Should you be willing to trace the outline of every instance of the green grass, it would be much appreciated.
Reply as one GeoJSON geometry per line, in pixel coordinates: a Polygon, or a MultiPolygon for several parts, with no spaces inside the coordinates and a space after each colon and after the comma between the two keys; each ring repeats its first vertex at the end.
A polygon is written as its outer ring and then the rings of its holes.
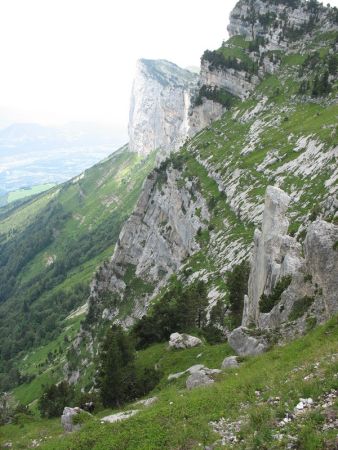
{"type": "MultiPolygon", "coordinates": [[[[167,385],[163,384],[160,391],[155,392],[160,400],[152,406],[144,409],[136,416],[126,421],[112,425],[103,425],[95,420],[86,424],[80,432],[60,438],[61,426],[55,421],[37,421],[23,427],[17,426],[6,426],[2,428],[3,442],[10,440],[26,445],[35,436],[53,436],[42,445],[42,449],[94,450],[123,449],[195,449],[201,445],[209,445],[219,439],[209,425],[209,421],[216,421],[223,417],[233,422],[241,416],[247,417],[239,435],[243,441],[233,447],[239,449],[281,449],[285,447],[283,442],[279,444],[272,436],[281,431],[275,424],[284,417],[286,412],[292,410],[301,398],[311,397],[315,401],[323,394],[337,388],[337,379],[335,375],[338,368],[337,360],[331,357],[338,352],[338,321],[336,317],[325,325],[318,327],[307,335],[283,347],[277,347],[265,354],[246,359],[239,369],[226,372],[211,386],[190,391],[183,389],[183,383],[178,382],[167,385]],[[268,398],[279,396],[280,400],[275,404],[267,403],[268,398]],[[304,382],[304,377],[313,374],[308,380],[304,382]],[[314,369],[314,365],[319,363],[318,369],[314,369]]],[[[193,363],[206,363],[211,367],[216,367],[229,352],[225,343],[224,345],[174,352],[165,350],[162,345],[156,345],[139,354],[139,358],[144,357],[144,364],[160,361],[165,373],[183,370],[193,363]],[[197,352],[203,353],[201,359],[196,359],[197,352]]],[[[334,433],[321,431],[320,424],[323,420],[319,413],[305,414],[303,421],[296,421],[287,426],[286,431],[297,439],[299,448],[321,450],[324,446],[324,442],[334,437],[334,433]]],[[[133,405],[126,405],[124,409],[131,409],[133,405]]]]}
{"type": "Polygon", "coordinates": [[[37,185],[33,186],[29,188],[25,188],[10,192],[9,191],[8,198],[8,203],[14,202],[15,201],[21,199],[38,194],[50,189],[56,185],[52,183],[47,184],[37,185]]]}
{"type": "MultiPolygon", "coordinates": [[[[88,293],[80,292],[78,286],[88,286],[98,266],[105,260],[109,259],[112,253],[121,228],[135,206],[144,180],[155,164],[155,152],[145,158],[140,157],[125,147],[100,163],[85,171],[83,175],[22,202],[13,203],[13,207],[6,207],[0,215],[0,234],[6,243],[17,242],[28,234],[31,242],[34,237],[30,228],[38,220],[43,218],[52,202],[61,206],[65,218],[57,223],[51,242],[40,251],[32,254],[23,266],[15,274],[15,289],[9,298],[0,304],[0,317],[6,317],[6,323],[2,330],[1,345],[7,346],[6,342],[20,339],[25,351],[12,358],[11,362],[26,374],[32,373],[28,365],[21,365],[22,357],[33,348],[37,348],[44,344],[56,345],[68,325],[63,321],[72,309],[85,303],[88,293]],[[51,315],[54,322],[50,329],[51,334],[42,332],[41,337],[36,336],[30,347],[26,346],[21,329],[16,326],[17,321],[26,322],[25,331],[32,321],[32,317],[21,317],[24,300],[29,302],[29,314],[33,316],[33,333],[37,334],[38,330],[51,315]],[[66,273],[53,275],[53,266],[61,263],[68,266],[66,273]],[[74,298],[67,308],[67,300],[74,298]],[[47,264],[50,260],[54,261],[51,266],[47,264]],[[59,301],[63,302],[62,308],[59,301]]],[[[18,388],[17,395],[25,403],[34,400],[46,378],[44,374],[39,374],[29,386],[24,385],[18,388]]],[[[60,376],[60,368],[56,368],[50,379],[57,380],[60,376]]]]}

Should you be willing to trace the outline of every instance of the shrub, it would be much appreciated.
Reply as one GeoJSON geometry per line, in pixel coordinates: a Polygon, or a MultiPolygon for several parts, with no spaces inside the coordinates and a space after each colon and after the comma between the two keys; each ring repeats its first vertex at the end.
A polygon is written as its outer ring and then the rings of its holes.
{"type": "Polygon", "coordinates": [[[202,330],[206,325],[206,308],[208,304],[207,291],[205,283],[201,281],[196,282],[184,288],[181,282],[175,281],[170,288],[159,300],[153,307],[146,317],[144,316],[133,326],[132,333],[136,341],[136,349],[144,348],[155,342],[162,342],[169,339],[170,334],[174,332],[189,332],[197,328],[202,330]]]}
{"type": "Polygon", "coordinates": [[[235,100],[235,97],[224,89],[222,88],[215,87],[203,85],[200,89],[196,98],[194,102],[195,106],[200,106],[203,102],[203,98],[206,98],[215,102],[219,103],[226,108],[230,108],[233,104],[235,100]]]}
{"type": "Polygon", "coordinates": [[[232,314],[234,321],[234,325],[236,326],[240,324],[242,316],[244,304],[244,297],[248,292],[248,283],[250,268],[248,261],[244,261],[241,263],[233,267],[232,271],[227,273],[227,279],[226,283],[229,291],[229,301],[232,314]]]}
{"type": "Polygon", "coordinates": [[[212,51],[206,50],[202,57],[202,61],[209,61],[209,68],[211,71],[217,69],[224,70],[229,69],[233,69],[239,71],[245,71],[252,74],[256,74],[258,71],[258,65],[255,63],[241,60],[235,57],[226,57],[219,51],[212,51]]]}
{"type": "Polygon", "coordinates": [[[305,296],[294,303],[293,307],[289,316],[289,320],[291,321],[296,320],[304,315],[314,301],[314,297],[305,296]]]}
{"type": "Polygon", "coordinates": [[[54,384],[46,388],[43,393],[38,402],[38,408],[42,416],[49,418],[61,416],[62,413],[65,406],[73,406],[74,402],[75,393],[73,387],[68,384],[68,383],[64,381],[56,385],[54,384]]]}
{"type": "Polygon", "coordinates": [[[268,295],[262,294],[260,301],[260,312],[265,313],[269,313],[273,308],[281,299],[281,294],[288,288],[293,278],[289,275],[283,277],[277,282],[275,286],[272,290],[271,294],[268,295]]]}
{"type": "Polygon", "coordinates": [[[124,403],[146,394],[156,386],[160,379],[160,375],[155,369],[146,367],[140,370],[136,370],[135,361],[136,353],[133,338],[128,334],[119,326],[113,325],[108,331],[101,345],[101,351],[99,355],[99,363],[97,379],[96,380],[99,387],[102,402],[105,407],[109,407],[120,406],[124,403]]]}

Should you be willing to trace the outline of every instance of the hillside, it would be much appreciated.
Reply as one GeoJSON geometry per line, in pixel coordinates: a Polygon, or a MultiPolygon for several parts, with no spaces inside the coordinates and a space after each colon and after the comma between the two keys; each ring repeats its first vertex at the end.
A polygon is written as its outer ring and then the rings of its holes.
{"type": "MultiPolygon", "coordinates": [[[[20,361],[23,352],[57,339],[68,325],[64,320],[70,312],[85,303],[89,290],[89,283],[97,266],[110,256],[113,250],[123,223],[133,209],[145,178],[154,165],[154,153],[144,160],[125,147],[101,163],[88,170],[78,177],[69,181],[31,199],[14,203],[0,210],[0,245],[1,277],[0,310],[1,383],[3,391],[22,381],[16,361],[20,361]]],[[[34,368],[33,373],[37,375],[38,369],[34,368]]],[[[39,361],[44,364],[48,361],[39,361]]]]}
{"type": "MultiPolygon", "coordinates": [[[[233,36],[216,53],[229,62],[226,55],[238,54],[242,61],[269,58],[274,62],[272,71],[264,72],[262,67],[255,68],[260,74],[250,92],[237,97],[233,93],[231,99],[232,106],[217,120],[190,139],[180,150],[165,161],[149,176],[135,211],[123,228],[118,245],[109,264],[102,268],[94,280],[91,293],[89,322],[95,339],[96,327],[107,326],[106,318],[114,318],[129,325],[144,314],[150,302],[160,301],[159,286],[170,292],[178,281],[187,286],[199,278],[206,282],[208,290],[209,310],[220,301],[228,307],[228,325],[231,330],[231,318],[225,274],[235,265],[247,258],[252,247],[255,226],[261,226],[266,186],[274,185],[284,190],[291,197],[288,209],[289,234],[296,237],[299,243],[303,243],[309,223],[318,218],[337,221],[337,88],[336,25],[323,34],[322,28],[313,26],[311,32],[290,41],[286,50],[272,50],[254,42],[247,41],[241,36],[233,36]],[[330,91],[319,96],[314,90],[317,79],[325,74],[332,57],[335,61],[334,74],[330,75],[330,91]],[[145,283],[147,287],[146,292],[136,290],[145,283]],[[308,84],[308,91],[303,92],[304,79],[308,84]],[[177,275],[171,282],[173,273],[177,275]]],[[[218,79],[228,83],[228,74],[246,76],[242,65],[239,69],[227,68],[228,62],[217,68],[218,79]]],[[[208,70],[212,77],[216,71],[211,62],[208,70]]],[[[211,54],[206,52],[202,59],[202,66],[211,54]]],[[[219,93],[226,88],[212,87],[219,93]]]]}
{"type": "Polygon", "coordinates": [[[59,418],[54,420],[23,418],[18,425],[8,425],[2,429],[1,443],[12,442],[14,449],[29,448],[37,443],[41,449],[95,450],[120,449],[137,450],[218,448],[251,449],[275,449],[296,448],[310,450],[335,449],[337,408],[337,378],[338,326],[336,317],[324,326],[318,328],[302,338],[284,347],[278,347],[266,354],[244,360],[239,368],[229,370],[218,376],[216,382],[209,386],[189,391],[183,388],[186,377],[167,382],[168,374],[184,370],[194,364],[201,363],[213,367],[220,367],[221,361],[230,353],[227,344],[184,350],[168,351],[165,345],[157,345],[139,353],[138,360],[139,364],[157,363],[163,371],[163,378],[160,387],[149,394],[158,397],[157,401],[148,407],[134,404],[125,405],[124,411],[138,409],[136,416],[120,423],[104,424],[99,419],[117,411],[106,410],[91,419],[80,432],[64,436],[59,418]],[[312,399],[314,404],[292,415],[301,398],[312,399]],[[289,422],[281,424],[285,417],[292,417],[289,422]]]}
{"type": "MultiPolygon", "coordinates": [[[[0,210],[2,257],[0,325],[4,362],[3,373],[13,381],[16,365],[22,374],[13,395],[35,412],[44,385],[64,380],[76,394],[93,400],[97,407],[94,417],[78,415],[80,431],[61,439],[59,422],[22,416],[23,432],[11,424],[4,427],[5,439],[23,446],[38,436],[40,448],[152,449],[229,448],[256,449],[289,448],[310,449],[335,448],[337,423],[338,206],[338,10],[311,0],[240,0],[231,14],[228,29],[231,37],[217,49],[203,52],[199,78],[169,62],[140,60],[132,93],[129,131],[134,154],[125,148],[62,187],[0,210]],[[169,336],[178,332],[200,337],[202,347],[167,351],[169,336]],[[185,389],[186,373],[168,380],[168,376],[199,364],[215,370],[196,368],[201,386],[195,390],[185,389]],[[101,424],[101,418],[112,414],[114,405],[118,411],[141,409],[135,416],[118,424],[101,424]],[[155,394],[159,399],[148,408],[129,402],[155,394]],[[224,357],[233,356],[236,362],[235,370],[219,370],[224,357]],[[19,248],[26,248],[27,258],[21,261],[19,248]],[[19,316],[24,325],[15,326],[19,316]]],[[[77,406],[82,403],[73,398],[61,406],[77,406]]]]}

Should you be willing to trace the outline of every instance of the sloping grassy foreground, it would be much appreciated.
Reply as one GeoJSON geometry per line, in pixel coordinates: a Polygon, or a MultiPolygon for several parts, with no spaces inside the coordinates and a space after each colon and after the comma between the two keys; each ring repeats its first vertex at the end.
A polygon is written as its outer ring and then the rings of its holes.
{"type": "MultiPolygon", "coordinates": [[[[231,423],[241,420],[240,431],[237,435],[238,442],[224,448],[253,449],[285,449],[291,438],[297,449],[315,449],[334,448],[337,430],[325,426],[327,412],[338,415],[338,400],[326,410],[321,408],[324,395],[338,389],[338,317],[317,328],[306,336],[284,347],[277,347],[264,355],[246,359],[240,368],[224,372],[212,386],[188,391],[183,388],[183,382],[161,383],[162,391],[154,393],[159,397],[158,402],[148,408],[128,405],[125,409],[142,409],[139,414],[128,420],[115,424],[101,424],[97,417],[85,425],[81,431],[68,436],[64,435],[58,421],[34,421],[21,427],[17,425],[7,426],[1,429],[3,437],[1,442],[13,441],[13,448],[28,448],[33,439],[42,438],[40,449],[93,449],[97,450],[118,449],[189,449],[202,448],[220,439],[208,422],[224,418],[231,423]],[[313,398],[314,408],[297,417],[284,427],[278,427],[278,423],[285,417],[287,412],[293,411],[300,398],[313,398]]],[[[144,357],[149,361],[158,359],[165,374],[173,370],[170,359],[177,362],[177,370],[184,369],[183,363],[204,363],[203,352],[207,352],[208,363],[219,363],[223,356],[220,351],[222,346],[208,347],[199,351],[203,355],[197,359],[196,349],[187,351],[166,352],[157,345],[144,352],[144,357]],[[212,348],[217,356],[211,358],[212,348]]],[[[228,347],[224,343],[224,356],[230,353],[228,347]]],[[[106,410],[104,414],[112,413],[106,410]]]]}

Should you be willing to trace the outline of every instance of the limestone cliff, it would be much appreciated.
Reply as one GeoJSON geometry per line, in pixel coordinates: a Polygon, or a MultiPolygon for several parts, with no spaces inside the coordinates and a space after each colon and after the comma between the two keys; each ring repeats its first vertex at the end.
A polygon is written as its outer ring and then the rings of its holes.
{"type": "MultiPolygon", "coordinates": [[[[243,33],[202,59],[201,79],[184,78],[181,70],[166,62],[139,62],[139,78],[135,82],[131,111],[130,132],[132,149],[143,154],[160,147],[166,152],[176,149],[185,140],[184,146],[159,165],[145,182],[137,206],[122,230],[112,258],[98,270],[92,283],[89,302],[88,327],[105,326],[112,320],[128,326],[145,313],[152,300],[161,301],[161,289],[165,289],[173,274],[185,285],[199,279],[206,282],[210,309],[220,300],[224,305],[227,315],[231,314],[227,298],[227,271],[248,257],[253,245],[253,260],[242,326],[230,335],[230,341],[241,342],[242,353],[261,352],[268,344],[252,335],[252,326],[256,333],[280,329],[284,338],[292,337],[297,330],[303,331],[311,324],[325,320],[336,311],[336,278],[328,274],[337,272],[336,250],[337,226],[322,220],[313,222],[313,209],[319,210],[321,219],[337,219],[337,169],[338,147],[336,74],[331,74],[332,92],[321,96],[311,96],[311,89],[318,74],[325,74],[336,46],[334,32],[322,41],[321,30],[310,39],[307,48],[302,38],[285,51],[263,51],[258,41],[254,51],[250,52],[244,28],[248,26],[244,11],[244,19],[232,14],[233,33],[243,33]],[[299,94],[299,86],[305,78],[310,87],[305,95],[299,94]],[[253,232],[263,221],[262,231],[253,232]],[[269,307],[262,308],[262,296],[269,307]],[[268,185],[265,207],[263,200],[268,185]],[[315,54],[315,67],[311,62],[315,54]],[[275,292],[278,286],[280,298],[275,292]]],[[[254,4],[272,5],[277,3],[258,1],[254,4]]],[[[290,17],[296,14],[293,7],[290,17]]],[[[239,2],[237,9],[245,6],[239,2]]]]}
{"type": "Polygon", "coordinates": [[[263,332],[277,331],[280,340],[292,338],[305,332],[314,324],[324,322],[338,312],[338,253],[336,248],[338,240],[338,226],[323,220],[317,220],[309,224],[303,246],[296,239],[287,234],[289,224],[286,215],[290,199],[286,193],[277,188],[271,186],[267,189],[262,227],[262,231],[256,230],[255,235],[248,290],[248,295],[245,299],[242,323],[242,327],[233,331],[229,338],[229,343],[239,354],[255,354],[264,350],[268,345],[263,332]],[[257,339],[257,333],[249,331],[256,328],[261,329],[261,337],[257,339]]]}
{"type": "Polygon", "coordinates": [[[145,182],[135,210],[126,223],[122,230],[114,253],[109,263],[103,266],[91,286],[91,293],[90,304],[96,311],[97,319],[119,319],[127,325],[132,323],[135,318],[140,317],[145,313],[149,300],[173,273],[177,272],[183,260],[199,249],[199,245],[195,238],[198,231],[206,228],[205,222],[209,217],[208,209],[205,201],[194,182],[189,182],[183,185],[179,172],[167,163],[162,163],[159,168],[152,172],[145,182]],[[144,289],[143,295],[135,297],[131,295],[130,288],[131,283],[130,274],[144,289]],[[117,301],[111,302],[105,306],[102,298],[113,295],[117,301]],[[128,313],[124,310],[124,304],[130,302],[130,307],[128,313]]]}
{"type": "Polygon", "coordinates": [[[192,93],[196,88],[198,78],[197,74],[181,68],[170,62],[163,60],[152,60],[140,59],[137,64],[137,68],[132,90],[129,123],[129,149],[145,156],[153,150],[161,149],[165,152],[178,148],[183,142],[187,136],[189,127],[188,118],[192,93]]]}
{"type": "Polygon", "coordinates": [[[292,41],[313,30],[314,26],[326,31],[334,27],[334,11],[330,8],[325,7],[321,4],[302,0],[281,0],[277,1],[265,0],[240,0],[231,13],[228,28],[229,36],[241,35],[250,40],[258,37],[265,38],[267,50],[285,50],[292,41]]]}

